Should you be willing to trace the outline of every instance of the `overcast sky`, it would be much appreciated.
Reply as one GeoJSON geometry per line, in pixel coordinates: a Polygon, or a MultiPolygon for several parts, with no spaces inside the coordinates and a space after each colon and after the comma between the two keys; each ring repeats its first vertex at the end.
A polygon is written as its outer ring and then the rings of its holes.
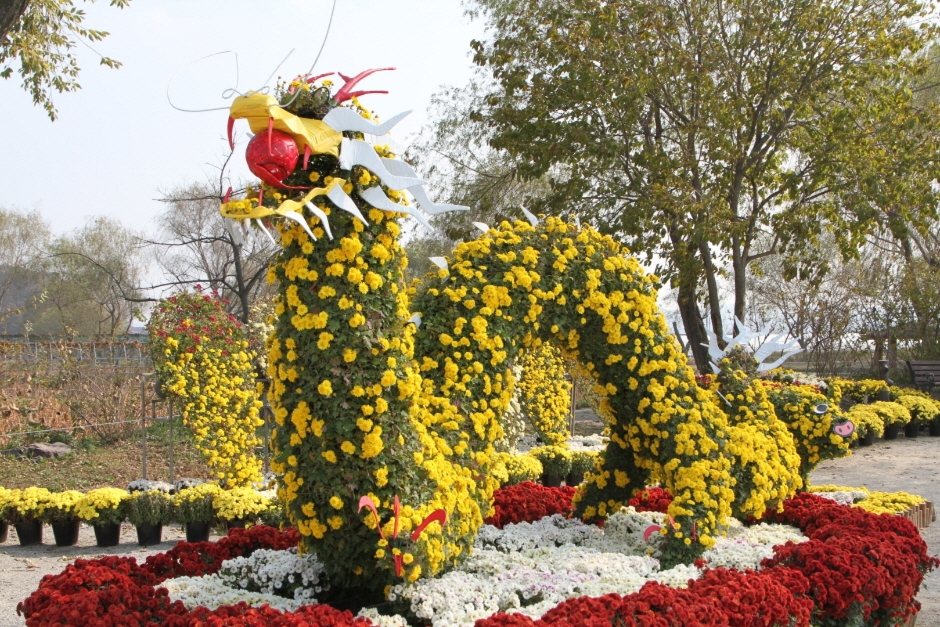
{"type": "MultiPolygon", "coordinates": [[[[117,10],[103,0],[96,4],[79,4],[87,13],[86,26],[112,33],[94,48],[124,63],[118,71],[99,66],[93,52],[79,47],[81,91],[54,96],[60,118],[53,123],[21,88],[16,76],[0,83],[0,98],[5,123],[0,133],[0,206],[40,211],[59,233],[80,226],[87,215],[115,216],[128,226],[140,230],[152,229],[153,219],[161,210],[160,192],[213,175],[228,149],[224,140],[227,112],[180,113],[169,106],[165,91],[174,74],[192,60],[227,49],[238,53],[240,90],[257,89],[291,49],[296,49],[278,73],[289,78],[309,69],[326,31],[331,0],[279,0],[266,2],[239,0],[133,0],[127,9],[117,10]]],[[[443,85],[463,85],[472,74],[469,41],[483,36],[482,23],[465,17],[459,0],[338,0],[332,30],[316,70],[355,74],[367,68],[394,66],[398,71],[377,73],[362,83],[363,89],[386,89],[391,93],[364,97],[362,102],[386,118],[410,108],[415,111],[396,128],[394,137],[404,144],[424,124],[431,96],[443,85]]],[[[234,56],[220,55],[183,70],[172,87],[174,102],[185,109],[227,106],[220,92],[236,85],[234,56]]],[[[229,164],[234,176],[250,177],[240,153],[229,164]]]]}

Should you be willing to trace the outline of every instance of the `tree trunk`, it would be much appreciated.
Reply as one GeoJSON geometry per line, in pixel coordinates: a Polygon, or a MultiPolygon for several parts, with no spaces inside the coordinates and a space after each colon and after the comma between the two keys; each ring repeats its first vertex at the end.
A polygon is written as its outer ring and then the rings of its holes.
{"type": "Polygon", "coordinates": [[[3,45],[7,34],[20,19],[25,12],[29,5],[29,0],[6,0],[0,3],[0,46],[3,45]]]}
{"type": "Polygon", "coordinates": [[[703,374],[711,372],[707,347],[708,341],[705,325],[697,302],[694,284],[690,285],[683,282],[678,286],[677,302],[689,344],[692,350],[693,358],[699,373],[703,374]]]}

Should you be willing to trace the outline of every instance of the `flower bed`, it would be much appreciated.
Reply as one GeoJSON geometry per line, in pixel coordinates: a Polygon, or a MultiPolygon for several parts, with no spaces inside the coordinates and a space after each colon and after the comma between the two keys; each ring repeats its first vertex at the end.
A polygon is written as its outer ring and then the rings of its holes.
{"type": "MultiPolygon", "coordinates": [[[[672,579],[656,575],[652,557],[628,557],[638,568],[649,567],[651,578],[615,584],[631,594],[578,594],[578,590],[603,590],[605,548],[618,537],[633,538],[637,533],[626,524],[642,516],[664,518],[660,513],[640,514],[631,509],[610,518],[604,530],[558,516],[515,526],[516,546],[489,545],[487,527],[481,532],[483,560],[492,565],[495,558],[514,561],[517,576],[528,556],[554,546],[571,557],[554,575],[531,568],[531,595],[512,608],[515,613],[496,612],[476,623],[477,627],[531,626],[540,615],[539,627],[618,624],[636,626],[654,625],[799,627],[849,624],[898,625],[920,610],[915,597],[925,573],[940,563],[927,555],[927,547],[913,523],[899,516],[881,515],[837,504],[818,495],[803,493],[785,502],[783,511],[769,516],[766,521],[799,527],[789,532],[778,526],[762,524],[739,530],[729,542],[748,536],[763,548],[791,533],[791,540],[771,548],[759,571],[747,570],[743,562],[735,562],[738,569],[712,568],[705,562],[673,569],[672,579]],[[571,584],[567,599],[543,608],[555,589],[557,573],[563,571],[571,584]]],[[[134,625],[157,623],[172,627],[264,625],[270,627],[297,625],[352,625],[368,627],[373,621],[322,605],[308,605],[289,613],[265,607],[253,608],[243,602],[212,609],[189,609],[160,586],[169,579],[217,573],[225,560],[250,556],[260,549],[283,550],[297,543],[298,535],[261,526],[247,531],[239,530],[216,543],[181,543],[166,553],[150,557],[141,566],[132,558],[114,557],[77,561],[59,574],[44,577],[38,590],[17,607],[29,627],[44,625],[134,625]]],[[[505,600],[481,599],[501,609],[505,600]]],[[[504,533],[499,540],[504,543],[514,537],[504,533]]],[[[438,580],[423,580],[423,586],[438,580]]]]}

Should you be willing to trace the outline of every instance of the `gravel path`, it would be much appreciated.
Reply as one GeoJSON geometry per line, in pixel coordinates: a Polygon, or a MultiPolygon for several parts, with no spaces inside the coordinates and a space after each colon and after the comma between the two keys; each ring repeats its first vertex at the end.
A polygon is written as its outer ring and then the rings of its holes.
{"type": "MultiPolygon", "coordinates": [[[[838,460],[823,462],[810,477],[814,484],[834,483],[849,486],[865,486],[872,490],[903,491],[921,495],[940,507],[940,438],[921,437],[909,440],[903,438],[890,442],[880,441],[873,446],[855,449],[852,456],[838,460]]],[[[96,558],[108,553],[132,556],[141,561],[151,554],[168,550],[185,535],[176,527],[164,527],[163,544],[145,548],[137,545],[133,527],[126,525],[122,531],[122,544],[109,550],[95,547],[94,535],[90,527],[83,525],[78,546],[63,548],[46,545],[35,547],[18,547],[14,531],[11,527],[9,540],[0,547],[0,627],[23,627],[24,619],[16,615],[16,605],[36,589],[43,575],[60,572],[71,561],[77,558],[96,558]]],[[[927,577],[918,597],[923,606],[917,621],[917,627],[940,627],[940,571],[935,571],[927,577]]],[[[934,555],[940,554],[940,521],[921,531],[934,555]]],[[[51,529],[47,526],[44,531],[46,542],[52,544],[51,529]]]]}

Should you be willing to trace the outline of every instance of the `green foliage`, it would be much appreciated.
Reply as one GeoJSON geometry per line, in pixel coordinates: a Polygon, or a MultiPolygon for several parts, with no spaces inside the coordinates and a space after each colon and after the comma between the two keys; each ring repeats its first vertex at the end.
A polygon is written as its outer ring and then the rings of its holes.
{"type": "MultiPolygon", "coordinates": [[[[23,78],[22,87],[31,94],[34,103],[43,107],[52,121],[56,119],[57,111],[52,102],[51,95],[53,89],[59,93],[77,91],[80,87],[77,78],[80,71],[73,49],[80,40],[95,42],[103,40],[109,33],[105,31],[91,29],[84,26],[85,12],[73,4],[72,0],[32,0],[20,18],[0,42],[0,77],[8,79],[13,75],[13,63],[19,62],[18,74],[23,78]]],[[[122,63],[100,54],[100,64],[113,68],[119,68],[122,63]]],[[[130,0],[111,0],[110,5],[122,8],[128,5],[130,0]]]]}
{"type": "Polygon", "coordinates": [[[172,500],[165,492],[158,490],[132,492],[125,502],[127,521],[136,526],[143,524],[168,524],[172,518],[172,500]]]}
{"type": "Polygon", "coordinates": [[[544,475],[560,478],[564,478],[571,472],[572,466],[572,453],[566,448],[555,445],[545,445],[530,450],[528,454],[537,459],[542,464],[544,475]]]}

